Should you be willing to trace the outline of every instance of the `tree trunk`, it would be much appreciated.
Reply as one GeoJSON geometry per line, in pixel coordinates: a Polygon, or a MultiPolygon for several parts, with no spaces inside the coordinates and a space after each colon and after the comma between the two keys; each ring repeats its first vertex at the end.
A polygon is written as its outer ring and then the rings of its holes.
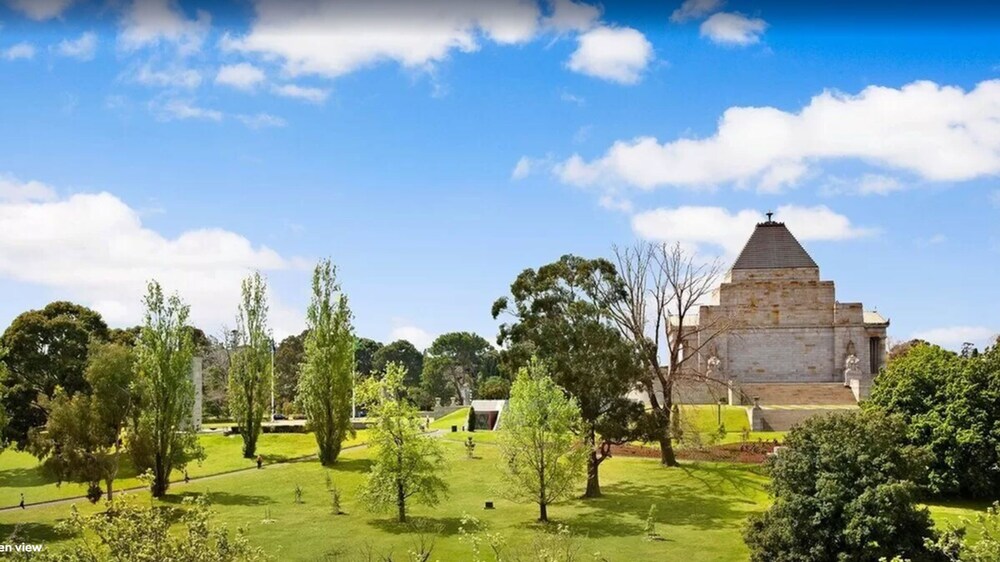
{"type": "Polygon", "coordinates": [[[661,457],[661,464],[665,466],[672,467],[680,466],[676,459],[672,444],[672,441],[668,433],[668,435],[659,438],[661,457]]]}
{"type": "Polygon", "coordinates": [[[109,509],[111,503],[113,500],[113,477],[106,479],[107,496],[107,500],[109,504],[109,509]]]}
{"type": "Polygon", "coordinates": [[[547,511],[547,503],[540,503],[539,506],[540,509],[539,522],[548,522],[547,511]]]}
{"type": "Polygon", "coordinates": [[[590,451],[587,461],[587,477],[586,490],[584,496],[586,498],[595,498],[601,496],[599,477],[599,468],[600,460],[596,448],[596,435],[592,427],[585,438],[590,451]]]}
{"type": "Polygon", "coordinates": [[[163,460],[163,456],[157,452],[155,459],[153,480],[151,489],[151,493],[154,498],[159,498],[165,495],[169,484],[169,475],[165,474],[166,470],[163,460]]]}
{"type": "Polygon", "coordinates": [[[397,483],[397,498],[398,516],[398,520],[401,524],[406,522],[405,499],[404,491],[402,483],[397,483]]]}

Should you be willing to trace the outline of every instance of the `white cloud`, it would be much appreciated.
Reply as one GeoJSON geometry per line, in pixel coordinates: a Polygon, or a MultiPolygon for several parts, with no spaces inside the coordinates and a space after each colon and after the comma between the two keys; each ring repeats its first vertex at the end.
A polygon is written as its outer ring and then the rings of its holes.
{"type": "Polygon", "coordinates": [[[721,12],[712,15],[700,25],[700,34],[716,43],[734,46],[743,46],[758,43],[761,36],[767,27],[767,23],[763,20],[758,18],[750,18],[738,13],[731,13],[721,12]]]}
{"type": "Polygon", "coordinates": [[[963,344],[967,342],[975,344],[981,349],[988,345],[992,345],[1000,332],[996,329],[980,326],[948,326],[914,333],[912,338],[925,340],[931,343],[953,350],[960,350],[963,344]]]}
{"type": "Polygon", "coordinates": [[[880,195],[887,195],[894,192],[906,189],[906,186],[894,177],[876,174],[865,174],[861,179],[858,185],[858,193],[862,195],[867,195],[871,194],[880,195]]]}
{"type": "Polygon", "coordinates": [[[5,59],[10,61],[19,60],[29,60],[34,58],[36,52],[35,48],[32,44],[25,42],[21,42],[1,51],[0,52],[0,56],[5,59]]]}
{"type": "Polygon", "coordinates": [[[670,20],[676,23],[681,23],[702,18],[722,8],[724,4],[724,0],[686,0],[681,6],[672,13],[670,20]]]}
{"type": "Polygon", "coordinates": [[[265,113],[259,113],[251,115],[237,115],[236,118],[245,125],[252,129],[283,127],[287,126],[287,121],[283,118],[265,113]]]}
{"type": "Polygon", "coordinates": [[[274,87],[274,92],[280,96],[304,100],[314,103],[321,103],[325,101],[329,95],[329,90],[310,87],[304,87],[292,84],[286,84],[274,87]]]}
{"type": "Polygon", "coordinates": [[[550,157],[542,158],[533,158],[524,156],[519,159],[511,173],[511,179],[516,180],[520,180],[525,178],[544,169],[552,167],[552,161],[550,157]]]}
{"type": "Polygon", "coordinates": [[[42,21],[58,17],[69,7],[76,2],[75,0],[7,0],[7,3],[11,8],[24,14],[29,18],[38,21],[42,21]]]}
{"type": "Polygon", "coordinates": [[[560,94],[560,98],[562,101],[576,105],[579,107],[584,107],[586,104],[586,99],[576,95],[565,91],[560,94]]]}
{"type": "Polygon", "coordinates": [[[599,200],[599,205],[603,208],[608,210],[626,213],[633,213],[634,207],[630,200],[609,194],[605,194],[599,200]]]}
{"type": "Polygon", "coordinates": [[[240,64],[221,66],[215,79],[215,83],[229,86],[243,90],[252,90],[266,79],[264,72],[252,64],[246,63],[238,63],[240,64]]]}
{"type": "Polygon", "coordinates": [[[192,119],[219,122],[223,120],[224,116],[222,112],[217,110],[205,108],[197,106],[190,102],[177,99],[172,99],[162,103],[157,101],[151,102],[150,108],[157,115],[159,119],[166,121],[175,120],[185,120],[192,119]]]}
{"type": "Polygon", "coordinates": [[[578,46],[567,63],[567,67],[575,72],[622,84],[630,85],[638,82],[641,78],[642,73],[653,59],[653,49],[651,44],[642,33],[632,28],[599,26],[578,36],[578,46]]]}
{"type": "Polygon", "coordinates": [[[413,344],[418,350],[423,351],[432,344],[435,337],[425,330],[415,326],[406,324],[405,322],[399,319],[393,319],[394,326],[390,332],[389,337],[387,341],[406,340],[413,344]]]}
{"type": "MultiPolygon", "coordinates": [[[[729,258],[735,257],[749,238],[756,224],[766,219],[759,211],[746,209],[733,213],[722,207],[683,206],[675,208],[662,208],[638,213],[632,217],[632,227],[637,236],[645,239],[698,247],[709,246],[719,249],[729,258]]],[[[832,241],[847,240],[871,235],[878,232],[874,229],[855,226],[846,216],[837,213],[824,206],[806,207],[788,205],[777,208],[774,219],[785,223],[799,241],[832,241]]]]}
{"type": "MultiPolygon", "coordinates": [[[[272,271],[303,269],[303,260],[287,258],[236,233],[216,228],[188,230],[174,237],[167,237],[143,225],[140,213],[109,193],[88,193],[57,199],[0,203],[0,277],[49,288],[69,298],[94,306],[114,324],[123,325],[138,323],[141,315],[140,300],[148,280],[156,278],[168,292],[176,291],[191,305],[192,321],[210,332],[223,324],[232,324],[239,296],[240,281],[253,270],[272,271]]],[[[302,323],[302,313],[288,308],[271,296],[271,319],[277,336],[298,331],[302,323]]]]}
{"type": "Polygon", "coordinates": [[[141,66],[134,74],[133,78],[136,82],[148,86],[170,88],[193,89],[197,88],[202,82],[202,75],[196,70],[180,67],[173,67],[155,70],[147,63],[141,66]]]}
{"type": "Polygon", "coordinates": [[[31,181],[23,182],[11,175],[0,173],[0,203],[23,203],[37,201],[41,202],[55,200],[56,194],[53,188],[43,183],[36,181],[31,181]]]}
{"type": "Polygon", "coordinates": [[[97,47],[98,39],[96,34],[92,32],[84,32],[78,39],[72,40],[67,39],[63,40],[56,46],[56,50],[60,55],[85,61],[94,59],[97,47]]]}
{"type": "Polygon", "coordinates": [[[285,70],[291,77],[312,74],[334,78],[382,61],[393,61],[407,68],[423,68],[445,59],[453,51],[469,52],[477,50],[483,37],[499,44],[516,44],[532,39],[538,29],[539,7],[533,0],[500,0],[492,2],[469,2],[465,0],[433,0],[426,2],[408,2],[361,0],[330,2],[319,0],[255,0],[256,18],[246,36],[226,38],[221,44],[226,48],[255,53],[283,61],[285,70]]]}
{"type": "Polygon", "coordinates": [[[715,133],[707,138],[683,138],[662,143],[649,136],[615,142],[601,158],[588,162],[576,154],[553,168],[562,182],[582,186],[634,186],[648,191],[663,186],[709,188],[727,184],[755,187],[769,191],[796,184],[807,172],[825,162],[852,159],[873,166],[910,173],[929,181],[963,181],[1000,174],[1000,80],[983,81],[970,91],[926,81],[915,82],[898,89],[871,85],[856,96],[827,91],[812,98],[808,105],[794,114],[771,107],[732,107],[723,113],[715,133]]]}
{"type": "Polygon", "coordinates": [[[545,26],[561,33],[574,31],[579,32],[585,31],[593,27],[599,20],[602,11],[597,6],[575,2],[571,0],[555,0],[550,2],[551,13],[545,20],[545,26]]]}
{"type": "Polygon", "coordinates": [[[207,11],[198,10],[194,19],[188,18],[176,0],[133,0],[125,9],[122,21],[122,29],[119,40],[123,48],[130,50],[162,44],[176,45],[180,54],[189,54],[199,51],[210,27],[211,17],[207,11]]]}

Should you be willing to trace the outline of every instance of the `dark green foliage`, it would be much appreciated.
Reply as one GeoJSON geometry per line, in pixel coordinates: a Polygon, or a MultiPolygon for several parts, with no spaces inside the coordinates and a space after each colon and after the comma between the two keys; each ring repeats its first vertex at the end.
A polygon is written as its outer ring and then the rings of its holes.
{"type": "Polygon", "coordinates": [[[298,383],[301,372],[301,365],[304,360],[304,343],[308,330],[299,334],[286,337],[278,345],[274,356],[275,386],[275,400],[279,405],[295,401],[298,383]]]}
{"type": "Polygon", "coordinates": [[[945,560],[925,546],[925,540],[936,538],[928,512],[915,506],[928,454],[906,443],[904,422],[899,418],[876,412],[851,412],[837,415],[813,417],[789,433],[785,441],[786,448],[769,460],[774,504],[764,513],[751,516],[743,534],[754,562],[874,562],[899,555],[913,562],[945,560]]]}
{"type": "Polygon", "coordinates": [[[413,344],[405,340],[397,340],[380,348],[374,353],[372,363],[373,370],[380,375],[384,374],[389,363],[398,363],[406,369],[406,375],[402,385],[408,388],[420,385],[423,368],[423,355],[417,350],[413,344]]]}
{"type": "Polygon", "coordinates": [[[995,346],[978,355],[965,358],[936,346],[917,341],[891,360],[884,371],[875,379],[869,407],[902,416],[907,425],[907,435],[911,444],[927,447],[933,455],[929,475],[929,490],[938,495],[958,495],[966,497],[993,499],[1000,496],[1000,402],[1000,346],[995,346]]]}
{"type": "Polygon", "coordinates": [[[8,371],[7,379],[4,385],[7,390],[3,403],[9,418],[5,438],[21,449],[28,445],[28,430],[45,425],[47,416],[39,401],[39,397],[52,397],[57,386],[61,387],[70,395],[80,392],[90,392],[84,376],[90,343],[107,341],[109,335],[108,328],[97,312],[73,303],[59,301],[51,303],[42,309],[25,312],[16,317],[0,339],[0,345],[7,350],[5,361],[8,371]]]}
{"type": "Polygon", "coordinates": [[[609,316],[610,303],[604,288],[617,282],[617,273],[612,263],[602,259],[589,260],[575,256],[564,256],[558,261],[538,268],[524,270],[511,285],[512,301],[505,297],[497,300],[492,309],[494,318],[505,312],[513,316],[514,322],[501,324],[498,342],[506,345],[506,361],[520,361],[532,353],[546,363],[555,382],[577,400],[584,422],[580,435],[589,449],[587,497],[600,496],[598,468],[601,462],[609,456],[611,445],[638,438],[644,410],[626,397],[642,376],[639,358],[634,347],[625,340],[609,316]]]}
{"type": "Polygon", "coordinates": [[[493,376],[481,380],[477,388],[476,399],[508,399],[510,390],[510,382],[507,380],[498,376],[493,376]]]}
{"type": "Polygon", "coordinates": [[[383,346],[383,344],[374,340],[366,338],[358,338],[356,342],[355,351],[355,355],[356,371],[360,377],[365,378],[372,376],[376,372],[374,359],[376,354],[383,346]]]}
{"type": "Polygon", "coordinates": [[[479,335],[468,332],[453,332],[440,335],[428,349],[426,362],[424,366],[423,385],[429,392],[445,401],[454,396],[462,403],[464,390],[473,389],[477,381],[497,364],[494,360],[495,352],[487,341],[479,335]]]}
{"type": "Polygon", "coordinates": [[[473,433],[476,429],[477,420],[476,419],[476,413],[474,408],[470,407],[469,412],[467,424],[467,430],[473,433]]]}

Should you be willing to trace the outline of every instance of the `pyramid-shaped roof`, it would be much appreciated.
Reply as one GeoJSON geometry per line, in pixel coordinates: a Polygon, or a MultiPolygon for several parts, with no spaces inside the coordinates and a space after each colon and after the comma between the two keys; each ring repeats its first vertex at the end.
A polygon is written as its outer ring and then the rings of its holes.
{"type": "Polygon", "coordinates": [[[770,220],[762,223],[758,223],[753,233],[736,260],[732,269],[768,269],[791,268],[814,268],[818,266],[784,224],[770,220]]]}

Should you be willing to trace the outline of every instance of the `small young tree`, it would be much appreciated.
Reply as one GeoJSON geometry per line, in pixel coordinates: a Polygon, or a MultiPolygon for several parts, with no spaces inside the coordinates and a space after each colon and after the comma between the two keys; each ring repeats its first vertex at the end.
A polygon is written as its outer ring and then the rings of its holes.
{"type": "Polygon", "coordinates": [[[336,281],[336,270],[327,259],[316,265],[313,277],[313,296],[307,312],[308,331],[305,343],[305,357],[298,389],[298,400],[316,437],[321,464],[328,465],[334,463],[339,455],[343,441],[355,433],[351,421],[351,403],[355,362],[354,350],[355,340],[351,323],[352,316],[346,299],[336,281]]]}
{"type": "Polygon", "coordinates": [[[144,322],[136,348],[136,372],[135,381],[138,401],[130,422],[127,439],[134,464],[140,472],[152,471],[151,489],[153,497],[163,497],[169,486],[169,478],[173,468],[182,469],[190,460],[203,457],[204,453],[197,441],[196,429],[191,422],[194,402],[194,388],[191,375],[193,348],[191,331],[186,325],[190,308],[175,294],[166,298],[159,283],[151,281],[144,299],[144,322]]]}
{"type": "Polygon", "coordinates": [[[503,462],[502,494],[514,501],[538,503],[540,522],[548,522],[547,506],[568,497],[582,476],[588,450],[573,436],[581,423],[580,410],[574,399],[567,397],[548,375],[546,368],[536,359],[532,359],[528,366],[521,369],[514,382],[498,441],[503,462]]]}
{"type": "Polygon", "coordinates": [[[845,414],[811,418],[790,432],[785,441],[786,447],[770,461],[774,502],[766,512],[751,516],[743,534],[754,562],[874,562],[898,555],[913,562],[943,561],[942,555],[925,544],[936,537],[928,511],[917,506],[920,482],[925,472],[927,453],[906,444],[904,424],[900,418],[876,412],[853,412],[845,414]]]}
{"type": "Polygon", "coordinates": [[[467,422],[467,430],[473,433],[476,429],[477,423],[476,413],[474,408],[470,406],[467,422]]]}
{"type": "Polygon", "coordinates": [[[72,481],[88,483],[99,493],[99,483],[105,483],[108,502],[113,500],[113,483],[119,470],[120,458],[124,450],[123,430],[131,415],[135,397],[132,387],[135,359],[134,352],[123,344],[95,344],[90,352],[85,376],[92,389],[91,395],[80,393],[70,397],[59,387],[48,405],[49,415],[46,425],[42,430],[32,432],[30,450],[43,462],[43,466],[60,481],[72,481]]]}
{"type": "Polygon", "coordinates": [[[214,562],[261,562],[269,559],[260,547],[252,546],[247,539],[245,528],[230,536],[225,527],[214,523],[206,499],[185,498],[182,518],[183,532],[171,532],[172,519],[171,510],[139,506],[132,498],[118,501],[113,518],[101,513],[88,517],[82,516],[74,507],[71,517],[59,527],[78,537],[72,547],[59,552],[45,550],[30,559],[45,562],[91,562],[109,560],[127,560],[131,562],[198,562],[210,560],[214,562]]]}
{"type": "Polygon", "coordinates": [[[263,420],[268,404],[272,382],[271,363],[271,340],[267,322],[268,307],[266,297],[266,283],[258,271],[242,282],[242,299],[238,309],[237,326],[237,347],[231,361],[228,383],[228,394],[230,411],[239,429],[243,444],[243,457],[254,458],[263,420]]]}
{"type": "Polygon", "coordinates": [[[372,463],[371,470],[361,489],[361,497],[370,511],[385,511],[395,507],[399,523],[406,522],[407,503],[414,500],[429,506],[437,505],[449,487],[439,474],[444,461],[442,449],[437,441],[422,434],[422,422],[415,407],[402,397],[405,371],[400,364],[390,363],[382,380],[366,379],[358,393],[370,407],[370,414],[376,421],[370,430],[369,441],[372,463]]]}

